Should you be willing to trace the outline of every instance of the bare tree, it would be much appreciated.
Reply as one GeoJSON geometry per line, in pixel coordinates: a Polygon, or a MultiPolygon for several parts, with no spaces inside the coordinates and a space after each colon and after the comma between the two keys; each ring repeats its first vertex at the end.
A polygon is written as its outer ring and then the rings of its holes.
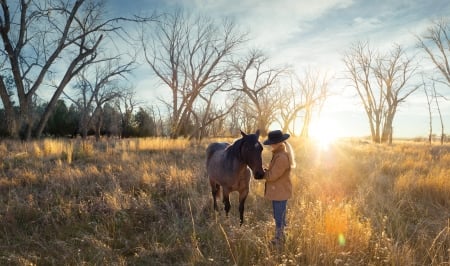
{"type": "Polygon", "coordinates": [[[240,80],[240,84],[234,87],[234,90],[244,93],[248,97],[250,104],[246,106],[251,113],[246,115],[255,115],[257,129],[260,129],[262,135],[267,134],[269,125],[276,121],[277,112],[282,104],[280,96],[278,92],[280,90],[279,83],[281,75],[287,71],[283,68],[272,68],[268,66],[268,58],[264,56],[262,52],[258,50],[252,50],[246,58],[234,64],[235,70],[240,80]]]}
{"type": "Polygon", "coordinates": [[[356,91],[363,105],[368,118],[373,142],[381,143],[392,141],[392,125],[399,103],[404,102],[406,98],[419,88],[419,86],[414,86],[410,87],[408,83],[416,69],[412,63],[412,59],[407,58],[403,50],[400,46],[396,46],[387,55],[381,55],[373,51],[369,46],[368,42],[364,43],[360,42],[351,47],[344,57],[344,61],[348,72],[348,77],[351,81],[351,85],[356,91]]]}
{"type": "Polygon", "coordinates": [[[121,29],[117,23],[128,19],[122,18],[105,19],[102,15],[104,1],[96,0],[78,0],[74,1],[66,0],[27,0],[13,1],[13,5],[4,0],[1,3],[0,28],[1,40],[5,49],[0,52],[0,96],[7,113],[9,134],[14,137],[18,137],[20,132],[24,139],[29,139],[33,135],[39,137],[62,92],[73,78],[78,73],[87,66],[99,60],[98,55],[100,44],[113,33],[118,34],[121,29]],[[51,88],[52,95],[42,116],[39,117],[36,125],[32,118],[32,98],[43,88],[51,88]],[[19,105],[19,115],[15,115],[12,99],[8,94],[3,78],[10,73],[13,77],[19,105]],[[47,86],[46,80],[53,80],[56,86],[47,86]]]}
{"type": "Polygon", "coordinates": [[[121,133],[121,125],[122,119],[121,115],[115,106],[114,107],[115,102],[111,103],[106,103],[102,108],[104,124],[102,129],[104,132],[108,137],[115,136],[120,137],[121,133]]]}
{"type": "Polygon", "coordinates": [[[433,95],[434,93],[428,90],[424,80],[423,81],[423,76],[422,79],[424,92],[426,96],[428,109],[429,121],[429,130],[428,141],[430,145],[432,142],[433,127],[432,124],[432,109],[433,95]],[[430,94],[431,92],[431,96],[430,94]]]}
{"type": "Polygon", "coordinates": [[[252,116],[250,110],[249,112],[247,107],[248,105],[248,99],[242,93],[236,93],[232,96],[236,99],[236,107],[232,109],[227,118],[227,133],[232,136],[238,135],[241,129],[245,132],[253,132],[254,127],[250,126],[256,124],[256,117],[252,116]]]}
{"type": "Polygon", "coordinates": [[[77,82],[74,87],[78,98],[73,97],[66,93],[63,94],[76,105],[81,112],[81,116],[79,128],[81,132],[81,136],[85,138],[90,125],[94,126],[97,141],[100,137],[100,130],[102,126],[102,108],[104,104],[112,101],[122,95],[122,87],[120,86],[119,79],[126,79],[126,75],[129,74],[132,69],[133,62],[129,62],[124,64],[120,64],[120,58],[116,57],[117,58],[110,58],[96,65],[91,65],[82,70],[77,76],[77,82]],[[91,123],[95,120],[96,123],[91,123]]]}
{"type": "Polygon", "coordinates": [[[350,49],[344,56],[344,62],[348,71],[349,78],[351,81],[351,85],[356,91],[364,107],[364,109],[368,118],[371,132],[372,141],[379,143],[381,139],[380,136],[383,111],[385,103],[385,99],[380,88],[373,87],[372,82],[373,84],[372,78],[373,74],[372,67],[373,61],[375,57],[374,53],[367,43],[357,42],[359,43],[353,45],[350,49]]]}
{"type": "MultiPolygon", "coordinates": [[[[142,41],[142,46],[144,50],[146,61],[156,75],[171,92],[171,102],[166,104],[171,108],[171,125],[170,134],[172,138],[176,138],[185,124],[192,119],[195,105],[201,97],[211,98],[211,94],[216,93],[223,82],[229,78],[227,74],[227,60],[240,45],[245,41],[244,34],[238,32],[233,22],[225,19],[219,27],[211,18],[199,16],[193,18],[180,11],[170,14],[163,15],[151,35],[151,40],[147,41],[143,30],[142,41]]],[[[209,108],[205,110],[203,117],[208,117],[209,108]]]]}
{"type": "Polygon", "coordinates": [[[381,140],[382,143],[388,142],[392,144],[393,127],[392,126],[398,105],[418,89],[421,85],[415,85],[409,86],[408,82],[414,74],[417,69],[413,62],[413,59],[407,57],[402,47],[396,44],[389,54],[377,58],[375,66],[373,67],[376,80],[386,100],[386,106],[384,112],[384,122],[381,140]]]}
{"type": "Polygon", "coordinates": [[[132,129],[135,125],[133,123],[133,114],[135,109],[140,105],[142,105],[142,102],[137,100],[135,96],[135,92],[132,88],[123,90],[119,97],[116,100],[116,108],[121,115],[121,127],[120,125],[121,132],[120,137],[125,138],[131,136],[132,129]]]}
{"type": "Polygon", "coordinates": [[[439,94],[436,89],[435,82],[443,84],[448,88],[450,85],[450,62],[449,64],[450,56],[450,23],[448,19],[443,18],[439,20],[433,21],[432,24],[422,36],[416,36],[419,43],[419,47],[423,49],[429,57],[432,62],[437,69],[441,76],[441,78],[433,78],[432,92],[433,92],[432,96],[436,104],[439,113],[441,126],[441,144],[443,143],[445,135],[444,132],[444,125],[438,100],[438,98],[443,98],[447,100],[444,96],[439,94]]]}
{"type": "Polygon", "coordinates": [[[423,48],[433,63],[437,68],[442,75],[443,80],[441,81],[450,87],[450,62],[449,64],[450,56],[450,25],[449,20],[441,19],[442,20],[433,21],[432,24],[425,33],[421,36],[416,36],[419,43],[419,47],[423,48]]]}
{"type": "MultiPolygon", "coordinates": [[[[236,99],[226,97],[226,95],[223,95],[223,99],[220,100],[225,103],[220,104],[216,101],[215,103],[213,99],[221,89],[224,83],[222,83],[213,90],[208,94],[200,94],[199,97],[205,103],[200,103],[196,109],[192,113],[195,123],[194,131],[191,137],[195,137],[200,140],[206,135],[206,131],[208,127],[213,125],[217,121],[223,121],[226,116],[237,106],[238,100],[236,99]]],[[[219,131],[216,128],[215,131],[219,131]]]]}
{"type": "Polygon", "coordinates": [[[151,117],[153,117],[155,121],[155,136],[161,136],[165,135],[164,124],[163,116],[162,116],[160,108],[157,106],[149,106],[151,107],[147,107],[149,113],[151,117]]]}
{"type": "Polygon", "coordinates": [[[440,106],[438,99],[440,98],[444,98],[443,96],[438,94],[437,91],[435,84],[435,80],[431,79],[432,85],[427,85],[424,80],[422,80],[424,91],[427,101],[429,117],[429,132],[428,141],[430,145],[432,143],[433,133],[432,116],[433,102],[435,103],[438,113],[440,121],[441,129],[441,133],[440,140],[441,146],[444,142],[445,134],[442,114],[440,106]]]}
{"type": "Polygon", "coordinates": [[[311,68],[304,71],[301,77],[294,73],[290,78],[290,83],[287,89],[282,91],[284,102],[280,107],[280,113],[281,123],[284,132],[289,132],[294,135],[294,128],[296,120],[303,114],[303,123],[301,133],[301,137],[308,137],[309,127],[314,112],[320,113],[321,110],[325,101],[329,95],[328,87],[329,81],[328,75],[323,75],[318,71],[313,71],[311,68]]]}
{"type": "Polygon", "coordinates": [[[440,144],[442,145],[444,143],[445,135],[443,119],[441,109],[439,103],[438,98],[442,96],[437,95],[435,85],[433,82],[433,91],[434,95],[433,96],[435,101],[439,116],[441,128],[440,144]]]}
{"type": "MultiPolygon", "coordinates": [[[[259,128],[258,116],[256,112],[255,113],[255,108],[253,103],[245,94],[239,93],[235,93],[239,96],[236,108],[233,110],[231,119],[232,119],[230,127],[234,132],[236,125],[241,130],[245,132],[250,132],[254,131],[259,128]]],[[[265,126],[266,127],[269,125],[265,126]]]]}

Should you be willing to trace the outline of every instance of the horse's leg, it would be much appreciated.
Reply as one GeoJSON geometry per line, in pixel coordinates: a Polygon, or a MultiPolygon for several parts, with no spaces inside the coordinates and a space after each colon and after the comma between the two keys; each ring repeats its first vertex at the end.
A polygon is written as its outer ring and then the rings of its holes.
{"type": "Polygon", "coordinates": [[[230,191],[224,187],[223,188],[223,199],[224,207],[226,214],[227,217],[229,212],[230,211],[231,205],[229,199],[229,195],[230,191]]]}
{"type": "Polygon", "coordinates": [[[242,189],[239,192],[239,206],[240,222],[241,227],[244,222],[244,208],[245,202],[249,192],[249,187],[242,189]]]}
{"type": "Polygon", "coordinates": [[[214,210],[217,211],[218,211],[217,200],[217,195],[220,189],[220,185],[216,183],[215,182],[210,180],[210,183],[212,192],[213,202],[214,210]]]}

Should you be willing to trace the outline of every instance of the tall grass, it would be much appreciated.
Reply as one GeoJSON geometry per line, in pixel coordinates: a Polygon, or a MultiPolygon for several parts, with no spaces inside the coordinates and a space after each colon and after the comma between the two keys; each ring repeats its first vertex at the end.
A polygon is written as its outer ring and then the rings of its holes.
{"type": "MultiPolygon", "coordinates": [[[[231,194],[232,209],[228,218],[222,212],[216,213],[212,210],[212,198],[204,167],[204,153],[207,143],[192,143],[186,139],[172,140],[156,139],[104,140],[98,142],[71,140],[46,140],[27,143],[8,141],[0,141],[0,265],[255,265],[448,265],[450,261],[450,159],[445,146],[437,148],[422,144],[409,142],[396,143],[391,146],[365,144],[349,141],[335,143],[327,149],[295,138],[291,141],[296,152],[298,165],[293,174],[294,196],[288,202],[288,220],[286,245],[277,248],[270,245],[274,229],[270,203],[263,198],[264,181],[251,180],[251,191],[246,203],[245,224],[239,227],[237,194],[231,194]]],[[[263,154],[265,164],[269,162],[271,155],[267,148],[263,154]]]]}

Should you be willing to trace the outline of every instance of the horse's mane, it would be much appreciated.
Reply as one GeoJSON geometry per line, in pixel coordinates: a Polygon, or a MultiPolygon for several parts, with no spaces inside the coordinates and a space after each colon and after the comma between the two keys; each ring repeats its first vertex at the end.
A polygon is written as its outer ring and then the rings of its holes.
{"type": "Polygon", "coordinates": [[[243,142],[243,137],[239,139],[238,139],[231,144],[231,145],[226,148],[226,153],[227,161],[232,162],[233,157],[234,158],[236,158],[240,161],[242,161],[242,160],[240,152],[240,149],[243,142]]]}
{"type": "Polygon", "coordinates": [[[234,141],[231,145],[226,148],[226,156],[228,161],[231,162],[233,158],[231,157],[233,157],[237,158],[240,162],[244,162],[244,160],[241,155],[241,147],[244,141],[244,138],[251,141],[252,140],[256,141],[255,142],[259,141],[257,140],[257,136],[254,134],[249,134],[245,136],[246,137],[242,137],[234,141]]]}

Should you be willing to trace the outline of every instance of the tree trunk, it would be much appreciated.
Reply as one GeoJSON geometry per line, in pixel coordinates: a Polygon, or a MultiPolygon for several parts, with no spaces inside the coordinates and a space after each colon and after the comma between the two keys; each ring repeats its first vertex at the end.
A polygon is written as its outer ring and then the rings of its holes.
{"type": "Polygon", "coordinates": [[[86,139],[87,135],[88,127],[88,121],[86,111],[83,111],[82,115],[81,116],[79,126],[80,134],[82,138],[82,139],[86,139]]]}
{"type": "Polygon", "coordinates": [[[30,112],[31,104],[28,96],[20,100],[20,111],[18,121],[19,128],[19,132],[21,139],[27,141],[31,139],[31,134],[33,125],[31,116],[30,112]]]}
{"type": "Polygon", "coordinates": [[[393,135],[393,127],[391,126],[389,137],[389,145],[392,145],[393,135]]]}
{"type": "Polygon", "coordinates": [[[8,135],[13,138],[17,138],[19,137],[18,126],[17,128],[18,123],[13,104],[12,103],[8,94],[8,91],[5,83],[2,77],[0,77],[0,97],[2,100],[3,105],[5,110],[5,115],[7,131],[8,135]]]}
{"type": "Polygon", "coordinates": [[[307,108],[304,119],[303,124],[302,130],[300,136],[304,138],[308,138],[309,136],[309,129],[311,118],[311,111],[307,108]]]}
{"type": "Polygon", "coordinates": [[[97,121],[95,129],[95,133],[96,141],[99,141],[101,136],[101,129],[103,122],[102,124],[103,118],[102,120],[102,115],[100,114],[97,121]]]}

